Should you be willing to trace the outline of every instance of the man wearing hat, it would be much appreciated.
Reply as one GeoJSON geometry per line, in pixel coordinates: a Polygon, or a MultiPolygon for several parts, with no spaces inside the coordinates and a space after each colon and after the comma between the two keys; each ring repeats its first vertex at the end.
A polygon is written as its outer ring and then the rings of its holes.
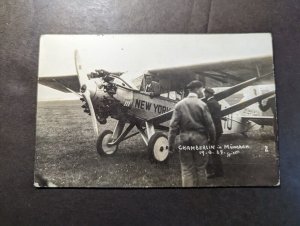
{"type": "Polygon", "coordinates": [[[223,130],[221,122],[221,106],[218,102],[214,97],[214,90],[211,88],[207,87],[204,91],[205,98],[204,100],[206,103],[211,114],[214,124],[216,131],[216,139],[215,144],[214,142],[216,148],[212,150],[212,155],[209,156],[209,160],[206,168],[207,174],[207,178],[222,177],[223,175],[223,170],[221,158],[216,152],[217,147],[219,143],[219,139],[221,136],[223,132],[223,130]]]}
{"type": "Polygon", "coordinates": [[[153,82],[152,74],[151,74],[148,72],[146,72],[144,76],[145,76],[145,87],[140,91],[144,91],[149,94],[150,94],[150,98],[151,97],[159,96],[160,94],[160,84],[158,82],[154,81],[153,82]]]}
{"type": "Polygon", "coordinates": [[[181,166],[182,186],[185,187],[199,186],[199,183],[208,158],[207,154],[202,154],[199,150],[199,148],[206,146],[210,143],[215,143],[215,128],[210,114],[208,108],[204,102],[199,98],[203,96],[202,90],[203,85],[200,81],[196,80],[191,82],[186,86],[189,91],[188,96],[176,104],[174,110],[170,124],[169,133],[169,147],[171,152],[175,149],[175,145],[179,152],[181,166]],[[176,145],[174,144],[176,139],[176,145]]]}

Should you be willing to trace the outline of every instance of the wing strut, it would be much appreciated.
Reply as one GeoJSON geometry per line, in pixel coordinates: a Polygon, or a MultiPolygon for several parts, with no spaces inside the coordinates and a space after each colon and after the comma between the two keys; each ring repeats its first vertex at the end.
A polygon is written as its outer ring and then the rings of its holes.
{"type": "MultiPolygon", "coordinates": [[[[218,101],[223,99],[239,91],[256,82],[266,78],[273,74],[273,72],[270,72],[270,73],[263,75],[260,77],[253,78],[251,79],[234,86],[230,88],[215,94],[215,99],[218,101]]],[[[171,119],[173,113],[173,109],[169,111],[148,120],[148,122],[152,123],[155,125],[162,123],[171,119]]],[[[232,112],[238,111],[238,110],[234,110],[235,109],[241,108],[239,110],[246,107],[256,102],[274,94],[276,92],[272,90],[272,94],[268,95],[264,94],[253,99],[257,98],[257,100],[252,103],[248,105],[246,104],[251,102],[246,102],[244,105],[237,106],[235,108],[231,108],[235,106],[235,105],[229,108],[225,109],[228,111],[227,109],[229,109],[233,110],[232,112]],[[243,106],[244,107],[239,108],[241,107],[239,106],[243,106]]]]}
{"type": "Polygon", "coordinates": [[[271,96],[275,94],[275,91],[271,91],[269,92],[256,97],[252,98],[241,103],[236,104],[228,108],[222,110],[221,113],[221,117],[222,117],[235,112],[243,109],[253,104],[271,96]]]}
{"type": "Polygon", "coordinates": [[[273,72],[270,72],[270,73],[263,75],[262,76],[253,78],[246,81],[238,84],[230,88],[220,92],[216,93],[214,96],[217,101],[219,101],[239,91],[256,82],[266,78],[273,74],[273,72]]]}

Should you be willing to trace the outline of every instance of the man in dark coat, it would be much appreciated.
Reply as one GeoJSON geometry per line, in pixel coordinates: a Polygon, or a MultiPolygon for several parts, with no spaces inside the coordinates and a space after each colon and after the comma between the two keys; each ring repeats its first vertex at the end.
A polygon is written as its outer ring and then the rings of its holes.
{"type": "Polygon", "coordinates": [[[222,177],[223,175],[223,170],[222,163],[220,155],[217,154],[217,147],[219,144],[219,140],[223,132],[223,130],[221,120],[221,106],[218,102],[214,97],[214,90],[211,88],[206,88],[204,91],[205,98],[204,101],[207,105],[212,117],[216,131],[216,139],[215,144],[214,142],[215,147],[212,151],[212,154],[210,155],[208,163],[206,168],[207,174],[207,178],[222,177]]]}
{"type": "Polygon", "coordinates": [[[146,74],[145,72],[145,87],[143,87],[141,91],[145,91],[146,93],[150,94],[150,98],[151,97],[159,96],[160,94],[161,88],[159,83],[155,81],[154,82],[151,74],[147,72],[146,74]]]}
{"type": "Polygon", "coordinates": [[[196,150],[196,147],[207,146],[209,141],[214,144],[215,138],[215,128],[207,106],[199,97],[203,97],[202,88],[202,82],[195,80],[188,84],[187,89],[188,87],[189,92],[188,96],[176,104],[174,110],[170,123],[169,132],[169,148],[171,152],[175,147],[175,142],[179,152],[182,180],[182,186],[185,187],[199,186],[204,169],[208,158],[206,154],[201,154],[199,150],[196,150]]]}

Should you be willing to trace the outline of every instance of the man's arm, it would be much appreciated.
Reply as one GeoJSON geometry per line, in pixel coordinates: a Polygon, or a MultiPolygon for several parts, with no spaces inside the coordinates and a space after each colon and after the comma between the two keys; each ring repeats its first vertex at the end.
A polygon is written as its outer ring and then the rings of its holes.
{"type": "Polygon", "coordinates": [[[221,114],[221,106],[215,99],[214,101],[210,101],[206,103],[212,118],[215,119],[219,119],[221,114]]]}
{"type": "Polygon", "coordinates": [[[206,104],[203,109],[203,115],[205,127],[206,127],[208,132],[210,143],[215,143],[216,137],[216,132],[215,128],[211,115],[207,106],[206,104]]]}
{"type": "Polygon", "coordinates": [[[153,80],[152,85],[152,91],[150,95],[153,97],[155,96],[159,96],[161,91],[161,88],[159,83],[158,82],[154,82],[153,80]]]}
{"type": "Polygon", "coordinates": [[[173,150],[175,144],[175,140],[176,136],[180,131],[179,131],[180,129],[181,113],[177,106],[176,105],[170,122],[169,131],[168,139],[169,143],[169,147],[170,151],[174,151],[173,150]]]}

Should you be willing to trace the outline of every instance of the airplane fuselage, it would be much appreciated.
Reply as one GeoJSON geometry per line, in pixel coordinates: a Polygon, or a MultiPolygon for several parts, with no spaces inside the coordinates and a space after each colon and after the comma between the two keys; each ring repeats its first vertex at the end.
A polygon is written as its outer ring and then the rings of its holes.
{"type": "MultiPolygon", "coordinates": [[[[115,94],[110,95],[108,92],[103,89],[104,85],[100,81],[95,79],[95,83],[97,83],[97,90],[92,98],[92,100],[95,106],[96,114],[102,117],[106,117],[110,116],[115,119],[130,122],[130,120],[134,119],[145,121],[169,111],[173,109],[178,100],[171,99],[161,96],[151,98],[149,94],[138,91],[115,79],[117,86],[115,94]]],[[[264,114],[258,107],[258,104],[254,104],[241,110],[228,115],[222,119],[222,123],[224,134],[239,133],[246,132],[256,124],[252,122],[243,122],[241,117],[251,115],[260,116],[264,114]]],[[[273,85],[256,85],[254,86],[250,86],[218,102],[222,105],[222,110],[235,104],[273,89],[273,85]]],[[[214,88],[217,92],[225,89],[228,87],[222,87],[220,88],[214,88]]],[[[170,121],[166,121],[161,125],[168,127],[170,121]]]]}

